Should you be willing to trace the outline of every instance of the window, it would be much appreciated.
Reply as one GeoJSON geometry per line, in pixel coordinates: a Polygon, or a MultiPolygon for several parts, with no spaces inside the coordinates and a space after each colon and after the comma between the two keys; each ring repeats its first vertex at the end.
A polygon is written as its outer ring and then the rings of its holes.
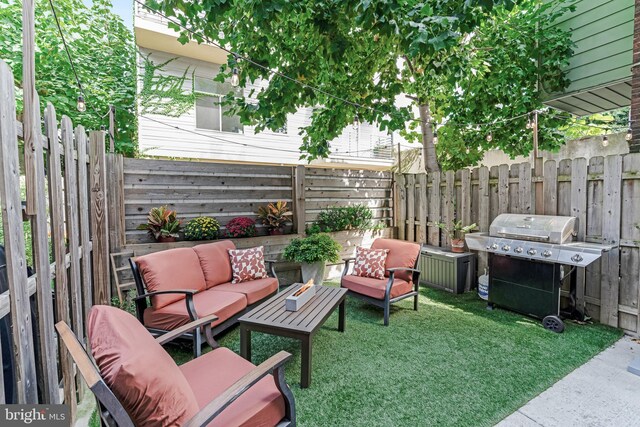
{"type": "Polygon", "coordinates": [[[230,84],[215,82],[210,79],[195,77],[195,91],[202,96],[197,97],[195,109],[196,111],[196,127],[200,129],[206,129],[225,132],[242,133],[243,127],[238,116],[228,116],[226,113],[230,107],[221,105],[224,95],[234,89],[230,84]]]}

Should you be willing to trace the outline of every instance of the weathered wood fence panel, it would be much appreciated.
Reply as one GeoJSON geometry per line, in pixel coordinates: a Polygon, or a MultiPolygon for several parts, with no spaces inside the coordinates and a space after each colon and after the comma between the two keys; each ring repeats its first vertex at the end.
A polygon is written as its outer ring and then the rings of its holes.
{"type": "MultiPolygon", "coordinates": [[[[489,225],[497,215],[506,212],[572,216],[578,219],[578,239],[589,242],[610,244],[615,248],[603,256],[601,260],[584,269],[577,269],[576,303],[590,316],[602,322],[636,334],[640,333],[640,189],[640,153],[623,156],[594,157],[587,161],[583,158],[547,161],[535,168],[529,163],[494,166],[489,170],[485,166],[464,171],[431,174],[427,176],[427,187],[423,191],[419,185],[413,186],[423,193],[415,196],[417,201],[424,194],[425,202],[417,204],[408,199],[416,192],[409,186],[413,179],[406,174],[394,177],[398,185],[395,202],[397,212],[406,212],[406,217],[416,216],[420,221],[397,221],[398,235],[419,240],[419,226],[422,216],[419,210],[423,204],[428,207],[427,222],[461,220],[466,224],[477,223],[480,231],[488,231],[489,225]]],[[[427,240],[430,245],[448,246],[446,238],[436,227],[429,227],[427,240]]],[[[487,259],[486,253],[480,252],[478,274],[483,274],[487,259]]]]}

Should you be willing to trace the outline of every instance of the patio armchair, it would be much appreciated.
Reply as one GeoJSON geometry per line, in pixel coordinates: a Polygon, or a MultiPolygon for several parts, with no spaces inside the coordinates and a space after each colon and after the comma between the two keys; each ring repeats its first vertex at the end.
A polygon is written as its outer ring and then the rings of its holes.
{"type": "Polygon", "coordinates": [[[109,306],[93,306],[88,319],[88,335],[94,362],[67,324],[63,322],[56,323],[58,334],[75,362],[80,373],[95,396],[102,426],[152,426],[163,425],[186,426],[229,426],[246,425],[295,426],[296,420],[294,397],[284,379],[284,365],[291,358],[290,354],[282,351],[271,357],[257,367],[229,350],[218,346],[211,333],[211,324],[215,319],[215,315],[204,317],[154,339],[134,317],[125,311],[109,306]],[[204,327],[206,339],[214,350],[180,366],[175,363],[161,345],[199,327],[204,327]]]}
{"type": "Polygon", "coordinates": [[[414,297],[414,310],[418,311],[419,278],[420,272],[417,268],[420,252],[420,244],[400,240],[379,238],[374,241],[371,247],[373,249],[385,249],[389,250],[385,263],[385,279],[379,279],[348,274],[350,270],[350,263],[356,258],[344,258],[345,264],[341,279],[341,286],[348,289],[347,295],[363,300],[373,305],[383,308],[384,312],[384,325],[389,326],[390,305],[410,297],[414,297]]]}

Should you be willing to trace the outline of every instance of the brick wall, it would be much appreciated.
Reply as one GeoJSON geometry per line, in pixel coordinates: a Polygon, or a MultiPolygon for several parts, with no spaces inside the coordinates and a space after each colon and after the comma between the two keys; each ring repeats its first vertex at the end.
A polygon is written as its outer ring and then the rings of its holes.
{"type": "Polygon", "coordinates": [[[636,65],[640,63],[640,0],[636,0],[635,3],[634,33],[633,52],[632,85],[631,114],[633,139],[629,144],[630,152],[635,153],[640,152],[640,66],[636,65]]]}

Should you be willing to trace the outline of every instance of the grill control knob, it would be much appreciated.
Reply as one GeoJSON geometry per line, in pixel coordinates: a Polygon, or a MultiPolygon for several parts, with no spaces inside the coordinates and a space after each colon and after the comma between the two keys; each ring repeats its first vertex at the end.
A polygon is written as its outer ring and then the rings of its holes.
{"type": "Polygon", "coordinates": [[[518,247],[514,249],[514,252],[520,254],[523,252],[523,248],[522,247],[518,247]]]}
{"type": "Polygon", "coordinates": [[[493,243],[490,247],[491,250],[496,250],[498,249],[498,245],[494,243],[494,245],[493,243]]]}
{"type": "Polygon", "coordinates": [[[506,252],[510,251],[510,249],[511,249],[509,245],[504,245],[503,247],[502,245],[502,250],[506,252]]]}
{"type": "Polygon", "coordinates": [[[551,251],[547,250],[545,250],[542,254],[543,256],[547,258],[551,256],[551,251]]]}
{"type": "Polygon", "coordinates": [[[531,256],[533,256],[537,254],[537,250],[532,248],[527,251],[527,253],[531,256]]]}
{"type": "Polygon", "coordinates": [[[571,257],[572,262],[573,261],[576,262],[580,262],[584,259],[583,258],[580,254],[576,254],[571,257]]]}

